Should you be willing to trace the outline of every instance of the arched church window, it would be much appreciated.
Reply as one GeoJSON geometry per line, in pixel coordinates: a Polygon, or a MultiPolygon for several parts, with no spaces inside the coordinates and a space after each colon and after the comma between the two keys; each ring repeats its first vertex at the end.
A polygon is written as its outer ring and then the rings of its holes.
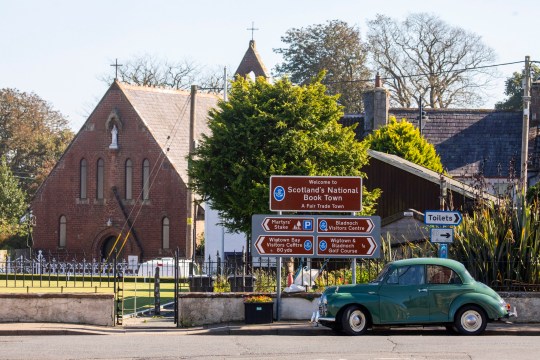
{"type": "Polygon", "coordinates": [[[143,179],[142,177],[143,184],[142,199],[144,200],[148,200],[149,198],[150,178],[150,164],[148,159],[144,159],[143,164],[143,179]]]}
{"type": "Polygon", "coordinates": [[[166,217],[164,217],[162,221],[162,245],[163,249],[169,249],[169,219],[166,217]]]}
{"type": "Polygon", "coordinates": [[[59,233],[58,246],[63,249],[66,245],[67,231],[67,223],[66,216],[62,215],[59,220],[59,233]]]}
{"type": "Polygon", "coordinates": [[[83,158],[80,162],[80,199],[86,199],[87,197],[87,163],[86,159],[83,158]]]}
{"type": "Polygon", "coordinates": [[[131,200],[132,198],[132,188],[133,168],[132,159],[127,159],[125,165],[125,199],[127,200],[131,200]]]}
{"type": "Polygon", "coordinates": [[[97,169],[96,190],[96,198],[99,199],[103,199],[104,197],[104,160],[100,158],[97,162],[97,169]]]}

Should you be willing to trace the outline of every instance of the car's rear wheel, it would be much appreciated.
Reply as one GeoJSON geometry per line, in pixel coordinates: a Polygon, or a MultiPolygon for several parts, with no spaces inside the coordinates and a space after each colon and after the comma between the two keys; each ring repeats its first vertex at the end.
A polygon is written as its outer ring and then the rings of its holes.
{"type": "Polygon", "coordinates": [[[478,335],[484,332],[486,328],[487,324],[487,318],[484,312],[480,307],[473,305],[468,305],[461,308],[457,313],[455,319],[454,324],[459,333],[465,335],[478,335]]]}
{"type": "Polygon", "coordinates": [[[343,313],[342,320],[341,324],[344,332],[350,335],[362,335],[367,331],[368,327],[368,317],[366,312],[362,309],[356,306],[349,306],[343,313]]]}

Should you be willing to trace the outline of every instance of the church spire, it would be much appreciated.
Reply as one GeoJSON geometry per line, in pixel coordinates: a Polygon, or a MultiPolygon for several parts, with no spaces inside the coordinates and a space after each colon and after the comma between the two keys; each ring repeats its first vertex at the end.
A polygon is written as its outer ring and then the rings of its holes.
{"type": "Polygon", "coordinates": [[[235,73],[235,76],[239,75],[243,77],[249,76],[249,74],[253,72],[256,77],[262,76],[269,80],[270,75],[264,64],[261,59],[259,54],[256,49],[255,42],[252,38],[249,43],[249,46],[238,68],[235,73]]]}

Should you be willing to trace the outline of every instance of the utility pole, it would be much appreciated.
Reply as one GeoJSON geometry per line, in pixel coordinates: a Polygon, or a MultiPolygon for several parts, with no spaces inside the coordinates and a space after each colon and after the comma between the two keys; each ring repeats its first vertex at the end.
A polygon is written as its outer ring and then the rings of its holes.
{"type": "Polygon", "coordinates": [[[422,97],[420,97],[419,100],[419,127],[420,135],[422,135],[422,130],[423,126],[422,122],[423,118],[423,112],[422,101],[422,97]]]}
{"type": "Polygon", "coordinates": [[[224,67],[224,90],[223,99],[226,103],[227,101],[228,86],[227,75],[227,67],[224,67]]]}
{"type": "MultiPolygon", "coordinates": [[[[191,258],[195,261],[195,237],[193,233],[194,227],[194,207],[195,205],[193,192],[188,188],[186,193],[187,203],[186,208],[187,212],[186,216],[187,220],[186,225],[186,258],[191,258]]],[[[191,85],[191,94],[190,98],[191,100],[190,109],[189,144],[189,154],[192,155],[195,149],[195,118],[197,85],[191,85]]],[[[188,174],[188,184],[192,181],[188,174]]]]}
{"type": "Polygon", "coordinates": [[[525,197],[527,190],[527,173],[528,151],[529,116],[531,99],[530,92],[530,56],[525,56],[525,67],[523,79],[523,113],[522,136],[521,163],[521,169],[520,186],[523,197],[523,206],[526,204],[525,197]]]}

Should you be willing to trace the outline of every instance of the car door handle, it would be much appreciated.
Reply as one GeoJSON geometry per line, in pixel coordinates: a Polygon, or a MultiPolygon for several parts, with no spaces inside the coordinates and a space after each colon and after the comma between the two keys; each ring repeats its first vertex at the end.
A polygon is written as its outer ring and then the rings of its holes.
{"type": "Polygon", "coordinates": [[[427,292],[427,289],[425,288],[423,289],[418,289],[418,292],[427,292]]]}
{"type": "Polygon", "coordinates": [[[373,291],[369,291],[368,294],[373,295],[377,293],[373,291]]]}

